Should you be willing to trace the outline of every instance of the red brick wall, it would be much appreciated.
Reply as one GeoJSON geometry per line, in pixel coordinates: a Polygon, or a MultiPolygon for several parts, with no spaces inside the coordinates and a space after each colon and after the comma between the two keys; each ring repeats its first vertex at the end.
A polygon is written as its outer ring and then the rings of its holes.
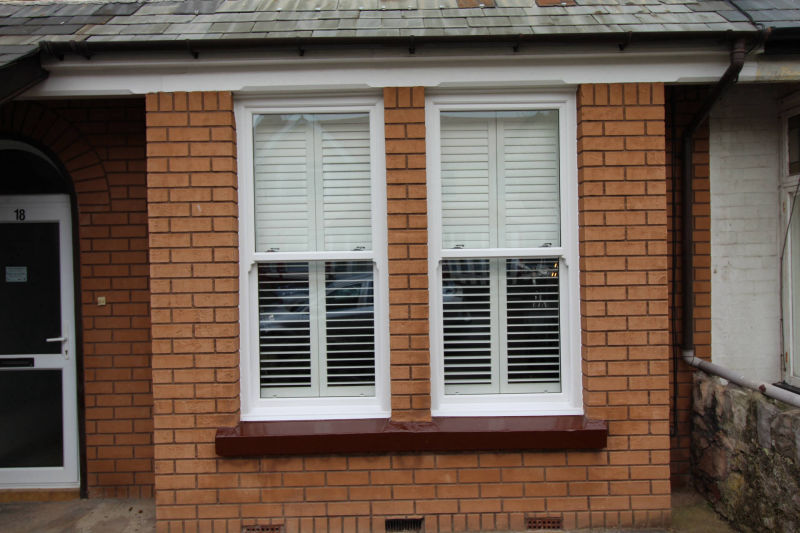
{"type": "MultiPolygon", "coordinates": [[[[581,86],[578,99],[581,227],[584,396],[588,416],[609,420],[609,448],[586,452],[442,453],[264,457],[225,459],[214,456],[214,429],[238,422],[238,297],[234,126],[229,93],[154,94],[147,97],[148,173],[153,323],[157,514],[159,531],[241,531],[241,525],[283,523],[288,531],[381,531],[386,517],[424,516],[426,531],[524,529],[524,515],[563,517],[565,528],[662,524],[669,518],[668,361],[666,213],[663,88],[660,84],[581,86]]],[[[427,330],[427,235],[422,88],[393,88],[385,90],[391,309],[393,418],[420,421],[429,418],[429,364],[427,330]]]]}
{"type": "Polygon", "coordinates": [[[609,465],[625,465],[619,473],[632,509],[643,519],[645,512],[636,508],[645,503],[651,518],[669,515],[669,397],[666,193],[664,138],[664,90],[661,84],[581,85],[578,94],[578,154],[584,397],[587,415],[609,421],[609,465]]]}
{"type": "Polygon", "coordinates": [[[0,131],[28,140],[54,153],[72,178],[77,193],[79,218],[81,288],[86,429],[87,483],[90,496],[125,497],[151,497],[153,484],[149,295],[145,185],[144,105],[141,99],[122,100],[88,100],[11,104],[0,109],[0,131]],[[97,306],[98,296],[106,296],[107,306],[97,306]]]}
{"type": "Polygon", "coordinates": [[[208,526],[232,515],[229,497],[238,491],[237,475],[214,456],[215,428],[234,425],[238,420],[239,403],[238,248],[236,152],[231,93],[164,93],[147,95],[148,197],[153,353],[153,373],[156,503],[160,531],[181,531],[184,524],[202,522],[208,526]]]}
{"type": "MultiPolygon", "coordinates": [[[[693,146],[693,232],[694,248],[693,277],[695,297],[694,306],[694,336],[696,355],[701,358],[711,360],[711,295],[709,133],[707,120],[697,131],[693,146]]],[[[675,269],[670,268],[670,300],[671,332],[674,352],[680,360],[682,331],[680,255],[681,251],[681,151],[683,130],[708,93],[708,87],[703,86],[681,87],[668,87],[667,143],[668,195],[678,217],[673,221],[670,208],[669,232],[670,265],[676,265],[675,269]],[[676,139],[672,140],[674,126],[676,139]],[[677,169],[672,168],[673,160],[677,169]]],[[[671,459],[672,481],[674,487],[686,486],[690,479],[691,410],[692,382],[693,369],[682,361],[678,362],[677,389],[673,382],[673,359],[670,363],[671,391],[677,392],[677,424],[671,442],[671,459]]]]}
{"type": "Polygon", "coordinates": [[[427,248],[427,207],[424,100],[424,87],[408,88],[384,88],[387,181],[390,309],[391,385],[392,418],[397,421],[422,421],[430,419],[430,388],[427,248]]]}

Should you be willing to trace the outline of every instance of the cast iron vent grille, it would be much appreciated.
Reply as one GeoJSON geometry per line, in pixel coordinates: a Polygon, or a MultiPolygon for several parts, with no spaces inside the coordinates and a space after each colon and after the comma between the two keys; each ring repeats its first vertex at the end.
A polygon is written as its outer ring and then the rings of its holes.
{"type": "Polygon", "coordinates": [[[526,522],[526,528],[530,530],[558,530],[562,529],[563,521],[561,517],[527,517],[526,522]]]}
{"type": "Polygon", "coordinates": [[[272,524],[270,525],[250,525],[242,527],[242,533],[284,533],[284,529],[283,524],[272,524]]]}
{"type": "Polygon", "coordinates": [[[422,518],[399,518],[395,519],[385,519],[385,530],[387,533],[406,532],[422,532],[423,520],[422,518]]]}

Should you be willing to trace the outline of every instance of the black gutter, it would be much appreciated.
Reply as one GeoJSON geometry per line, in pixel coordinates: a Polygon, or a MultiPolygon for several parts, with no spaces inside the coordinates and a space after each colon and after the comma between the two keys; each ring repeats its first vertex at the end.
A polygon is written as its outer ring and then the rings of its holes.
{"type": "Polygon", "coordinates": [[[61,59],[68,55],[79,55],[89,60],[97,53],[106,52],[178,51],[186,53],[187,57],[197,58],[203,52],[214,50],[249,50],[284,49],[297,52],[302,57],[310,47],[350,47],[381,46],[407,48],[410,55],[415,54],[420,47],[427,45],[440,45],[477,46],[489,44],[506,45],[516,53],[525,45],[605,43],[617,44],[620,53],[636,43],[655,42],[674,43],[678,40],[710,40],[722,44],[732,38],[752,37],[756,31],[710,32],[618,32],[575,34],[533,34],[463,35],[363,37],[336,38],[332,37],[252,38],[167,40],[91,41],[40,41],[39,46],[42,53],[61,59]]]}
{"type": "Polygon", "coordinates": [[[0,65],[0,105],[14,98],[42,81],[48,77],[49,73],[42,68],[40,62],[40,53],[37,49],[32,52],[13,61],[4,65],[0,65]]]}

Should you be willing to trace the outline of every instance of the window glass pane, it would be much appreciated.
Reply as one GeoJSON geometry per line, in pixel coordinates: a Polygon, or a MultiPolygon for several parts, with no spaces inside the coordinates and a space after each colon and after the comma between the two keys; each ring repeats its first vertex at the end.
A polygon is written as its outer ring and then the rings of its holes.
{"type": "Polygon", "coordinates": [[[528,248],[560,245],[558,111],[554,110],[441,112],[441,168],[443,248],[487,248],[510,247],[528,248]]]}
{"type": "Polygon", "coordinates": [[[258,264],[258,276],[260,380],[262,397],[293,396],[374,395],[375,369],[373,282],[373,261],[320,262],[287,262],[258,264]]]}
{"type": "Polygon", "coordinates": [[[371,249],[371,184],[369,118],[367,113],[342,114],[298,114],[258,115],[254,117],[253,135],[255,235],[257,252],[276,251],[338,251],[371,249]]]}
{"type": "Polygon", "coordinates": [[[442,265],[443,332],[445,394],[516,392],[560,392],[560,306],[558,258],[443,260],[442,265]]]}
{"type": "Polygon", "coordinates": [[[260,382],[263,396],[277,395],[267,389],[296,388],[310,389],[312,382],[312,335],[310,315],[310,307],[313,302],[310,298],[309,287],[309,264],[303,262],[258,264],[259,343],[260,371],[260,382]]]}
{"type": "Polygon", "coordinates": [[[375,378],[375,361],[373,287],[373,263],[368,261],[326,262],[325,271],[326,338],[327,354],[327,378],[329,387],[339,387],[364,385],[373,386],[375,378]]]}
{"type": "Polygon", "coordinates": [[[442,264],[442,281],[445,393],[456,393],[464,388],[456,385],[492,385],[492,358],[493,354],[492,339],[490,268],[489,259],[470,259],[466,260],[445,260],[442,264]]]}
{"type": "Polygon", "coordinates": [[[507,380],[508,384],[521,383],[545,383],[556,384],[555,388],[551,385],[547,392],[560,392],[560,361],[559,266],[557,258],[538,258],[534,259],[506,259],[506,279],[507,355],[508,359],[507,380]]]}
{"type": "Polygon", "coordinates": [[[788,147],[789,169],[789,173],[792,174],[800,173],[800,115],[796,115],[788,119],[788,147]]]}

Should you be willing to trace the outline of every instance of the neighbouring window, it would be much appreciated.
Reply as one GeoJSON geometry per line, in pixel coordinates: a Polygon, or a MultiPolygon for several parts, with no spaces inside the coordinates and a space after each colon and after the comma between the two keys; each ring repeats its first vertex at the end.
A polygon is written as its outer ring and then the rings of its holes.
{"type": "Polygon", "coordinates": [[[347,103],[321,106],[312,102],[279,102],[286,105],[271,106],[248,100],[237,108],[241,142],[247,145],[241,159],[245,166],[240,185],[240,212],[245,223],[242,233],[243,356],[243,419],[318,418],[349,418],[387,415],[386,315],[385,174],[383,163],[382,109],[378,103],[347,103]]]}
{"type": "Polygon", "coordinates": [[[792,106],[788,112],[782,115],[784,131],[783,142],[783,159],[781,172],[782,222],[781,237],[783,238],[781,255],[782,259],[782,323],[784,354],[783,375],[786,382],[795,386],[800,386],[800,203],[796,198],[800,184],[800,115],[797,107],[800,102],[800,95],[792,95],[786,101],[792,106]]]}
{"type": "Polygon", "coordinates": [[[581,412],[578,378],[577,263],[574,97],[487,96],[433,96],[429,101],[428,118],[430,169],[430,248],[432,299],[432,342],[434,353],[435,387],[434,412],[439,414],[581,412]]]}

